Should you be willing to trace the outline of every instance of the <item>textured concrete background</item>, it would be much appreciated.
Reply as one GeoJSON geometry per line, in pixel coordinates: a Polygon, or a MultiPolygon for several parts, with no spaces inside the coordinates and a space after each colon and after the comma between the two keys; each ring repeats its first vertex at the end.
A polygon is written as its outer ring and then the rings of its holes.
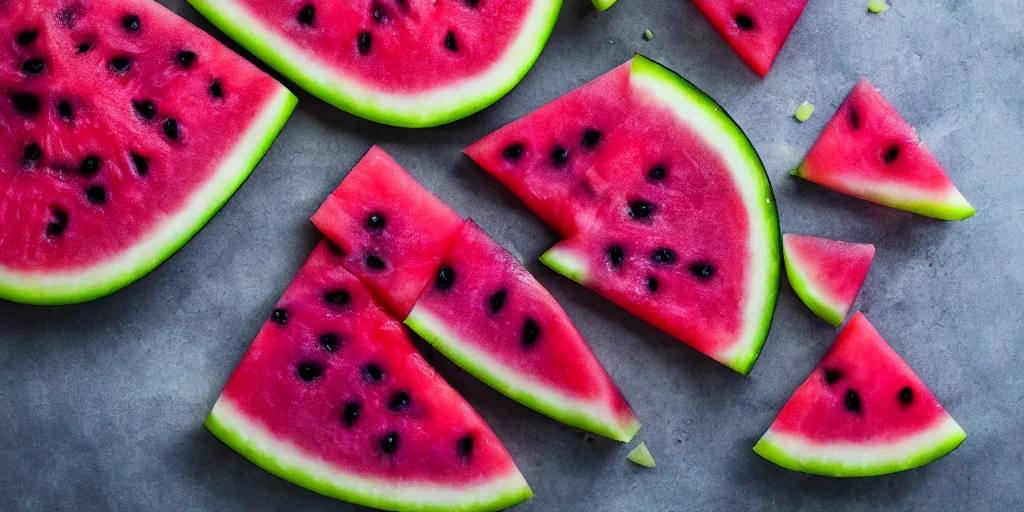
{"type": "MultiPolygon", "coordinates": [[[[73,307],[42,308],[0,303],[0,510],[354,510],[346,504],[315,495],[264,472],[223,445],[200,426],[220,389],[278,297],[314,243],[316,234],[306,219],[372,143],[379,143],[428,188],[512,250],[559,299],[645,422],[641,433],[660,465],[644,471],[625,461],[626,446],[607,441],[581,442],[572,430],[503,398],[426,348],[425,355],[472,402],[505,442],[538,496],[515,510],[727,510],[1022,509],[1024,472],[1021,300],[1024,295],[1021,147],[1024,140],[1024,8],[1020,0],[894,0],[894,9],[878,17],[865,13],[866,0],[812,1],[767,80],[755,79],[689,3],[679,0],[625,0],[603,15],[594,12],[587,0],[568,0],[551,43],[523,84],[495,106],[461,123],[425,131],[392,130],[351,117],[300,92],[301,106],[261,165],[224,210],[183,250],[146,278],[115,296],[73,307]],[[746,130],[766,163],[778,197],[784,230],[875,243],[879,253],[858,305],[968,431],[968,440],[954,454],[921,469],[882,478],[843,480],[813,477],[780,469],[751,452],[752,445],[833,340],[837,332],[812,315],[784,284],[771,336],[749,379],[733,373],[539,264],[536,259],[556,238],[496,181],[459,154],[467,144],[624,61],[638,50],[676,69],[720,101],[746,130]],[[943,223],[855,200],[787,176],[860,75],[868,75],[919,131],[979,214],[965,222],[943,223]],[[818,114],[801,126],[789,116],[805,98],[818,106],[818,114]],[[654,41],[641,40],[644,29],[654,30],[654,41]]],[[[224,39],[181,0],[162,0],[177,12],[224,39]]]]}

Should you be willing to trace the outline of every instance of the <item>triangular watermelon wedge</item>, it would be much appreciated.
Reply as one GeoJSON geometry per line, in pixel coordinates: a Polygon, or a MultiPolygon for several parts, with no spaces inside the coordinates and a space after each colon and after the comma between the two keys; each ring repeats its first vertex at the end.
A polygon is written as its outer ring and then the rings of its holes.
{"type": "Polygon", "coordinates": [[[844,101],[800,166],[793,170],[792,174],[843,193],[880,204],[943,220],[961,220],[972,216],[976,211],[958,190],[931,153],[919,139],[915,129],[906,122],[867,79],[861,79],[844,101]]]}
{"type": "Polygon", "coordinates": [[[325,242],[318,245],[281,298],[227,384],[206,422],[208,429],[235,450],[268,471],[315,492],[362,505],[389,510],[499,510],[529,498],[533,494],[500,441],[466,401],[444,381],[416,351],[400,323],[380,309],[358,279],[344,270],[337,248],[325,242]]]}
{"type": "Polygon", "coordinates": [[[766,76],[792,30],[796,24],[807,4],[807,0],[692,0],[709,20],[715,29],[728,43],[739,56],[762,78],[766,76]]]}
{"type": "Polygon", "coordinates": [[[785,468],[820,475],[843,477],[880,475],[911,469],[928,463],[949,453],[963,442],[967,435],[939,403],[922,381],[878,333],[862,313],[856,313],[811,375],[798,389],[754,448],[759,455],[785,468]]]}
{"type": "Polygon", "coordinates": [[[791,286],[804,303],[820,317],[836,327],[840,326],[849,312],[868,274],[875,252],[874,245],[847,242],[803,235],[783,234],[783,242],[786,270],[791,286]]]}

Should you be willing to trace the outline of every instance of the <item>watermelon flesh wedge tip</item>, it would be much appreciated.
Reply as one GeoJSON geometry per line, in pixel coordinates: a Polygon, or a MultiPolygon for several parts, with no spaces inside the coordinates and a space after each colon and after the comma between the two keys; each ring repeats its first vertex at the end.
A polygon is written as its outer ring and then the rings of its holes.
{"type": "Polygon", "coordinates": [[[692,0],[698,9],[707,17],[715,29],[741,58],[749,66],[762,78],[766,77],[778,55],[807,5],[807,0],[692,0]]]}
{"type": "Polygon", "coordinates": [[[840,326],[850,311],[868,273],[875,253],[874,245],[839,241],[816,237],[790,234],[784,234],[783,239],[784,255],[787,274],[793,289],[805,304],[820,317],[835,327],[840,326]]]}
{"type": "Polygon", "coordinates": [[[883,205],[943,220],[961,220],[972,216],[976,211],[958,190],[932,154],[919,139],[915,129],[906,122],[867,79],[861,79],[844,101],[800,166],[793,170],[792,174],[836,191],[883,205]]]}
{"type": "Polygon", "coordinates": [[[379,148],[373,146],[313,216],[313,223],[345,252],[344,265],[368,287],[380,303],[465,370],[507,396],[563,423],[617,440],[628,441],[641,426],[624,399],[558,303],[511,254],[503,249],[472,221],[464,222],[456,213],[413,179],[400,165],[379,148]]]}
{"type": "Polygon", "coordinates": [[[31,304],[66,304],[91,300],[117,291],[150,272],[193,237],[238,188],[265,153],[297,103],[295,97],[281,85],[205,33],[150,0],[112,0],[101,2],[38,1],[0,2],[0,33],[0,142],[0,189],[5,191],[0,204],[0,298],[31,304]]]}
{"type": "Polygon", "coordinates": [[[533,495],[505,448],[476,412],[417,353],[400,324],[379,308],[357,278],[345,271],[336,249],[324,241],[315,249],[284,294],[228,382],[206,422],[208,429],[232,448],[266,470],[309,490],[361,505],[390,510],[431,511],[498,510],[526,500],[533,495]]]}
{"type": "Polygon", "coordinates": [[[878,333],[862,313],[857,312],[851,319],[810,377],[799,387],[768,430],[754,448],[759,455],[787,469],[834,477],[875,476],[911,469],[931,462],[949,453],[963,442],[967,435],[939,403],[922,381],[878,333]]]}
{"type": "Polygon", "coordinates": [[[546,265],[589,288],[743,375],[750,371],[766,339],[777,298],[781,266],[780,232],[773,192],[758,155],[736,123],[715,102],[676,73],[641,55],[466,148],[465,153],[498,179],[565,238],[540,258],[546,265]]]}
{"type": "Polygon", "coordinates": [[[320,1],[284,2],[277,0],[188,0],[200,13],[270,66],[322,100],[355,115],[384,124],[407,127],[430,127],[452,122],[482,110],[508,93],[527,73],[541,53],[554,26],[561,7],[561,0],[438,0],[320,1]]]}

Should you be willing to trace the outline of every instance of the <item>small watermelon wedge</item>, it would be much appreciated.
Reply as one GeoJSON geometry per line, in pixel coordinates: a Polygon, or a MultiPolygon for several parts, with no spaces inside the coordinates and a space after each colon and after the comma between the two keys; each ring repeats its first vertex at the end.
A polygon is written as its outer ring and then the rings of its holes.
{"type": "Polygon", "coordinates": [[[766,339],[777,298],[782,260],[778,218],[772,189],[760,159],[743,132],[719,105],[688,81],[659,64],[638,54],[629,62],[476,142],[464,152],[500,181],[565,238],[540,258],[545,264],[742,374],[750,372],[766,339]]]}
{"type": "Polygon", "coordinates": [[[707,17],[715,29],[742,59],[762,78],[766,77],[775,60],[807,5],[807,0],[692,0],[698,9],[707,17]]]}
{"type": "Polygon", "coordinates": [[[800,166],[793,170],[792,174],[840,192],[869,201],[943,220],[961,220],[972,216],[976,211],[966,200],[931,153],[919,139],[915,129],[906,122],[867,79],[861,79],[844,101],[800,166]]]}
{"type": "Polygon", "coordinates": [[[444,511],[499,510],[529,498],[533,494],[500,441],[466,401],[443,380],[416,351],[399,323],[379,308],[357,278],[345,271],[337,249],[325,242],[318,245],[285,292],[227,384],[205,423],[208,429],[222,441],[264,469],[309,490],[357,504],[389,510],[444,511]]]}
{"type": "Polygon", "coordinates": [[[294,108],[297,99],[279,83],[194,26],[151,0],[114,0],[86,2],[37,0],[0,2],[0,186],[0,299],[35,304],[63,304],[83,302],[113,293],[149,273],[195,235],[238,188],[266,152],[294,108]]]}
{"type": "Polygon", "coordinates": [[[562,0],[384,0],[370,1],[188,0],[203,15],[262,60],[311,93],[325,101],[352,114],[384,124],[407,127],[429,127],[452,122],[482,110],[508,93],[528,72],[545,46],[561,9],[562,0]]]}
{"type": "Polygon", "coordinates": [[[875,252],[874,245],[839,241],[817,237],[789,234],[783,234],[784,256],[787,273],[791,286],[804,303],[821,318],[836,327],[840,326],[848,314],[868,274],[875,252]]]}
{"type": "Polygon", "coordinates": [[[878,333],[863,314],[858,312],[851,319],[810,377],[799,387],[768,430],[754,447],[754,451],[768,460],[791,470],[836,477],[873,476],[911,469],[931,462],[949,453],[962,443],[967,435],[939,403],[922,381],[878,333]]]}

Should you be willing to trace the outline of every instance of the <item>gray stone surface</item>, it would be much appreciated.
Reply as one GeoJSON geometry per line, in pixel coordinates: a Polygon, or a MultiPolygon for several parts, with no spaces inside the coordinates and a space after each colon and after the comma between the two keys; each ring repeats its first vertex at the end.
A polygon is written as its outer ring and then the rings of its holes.
{"type": "MultiPolygon", "coordinates": [[[[390,130],[352,117],[302,93],[299,109],[260,166],[234,198],[192,242],[148,277],[114,296],[73,307],[43,308],[0,303],[0,510],[353,510],[267,474],[221,444],[200,426],[219,390],[316,238],[308,216],[372,143],[380,144],[428,188],[512,250],[560,300],[646,424],[641,433],[660,465],[655,470],[640,470],[623,459],[629,448],[610,441],[581,442],[572,430],[503,398],[425,348],[426,357],[473,403],[503,439],[538,495],[516,511],[621,510],[1011,510],[1024,508],[1024,464],[1020,310],[1024,289],[1021,147],[1024,140],[1024,12],[1020,0],[894,0],[894,9],[878,17],[865,13],[866,0],[811,2],[767,81],[755,79],[689,3],[678,0],[624,0],[605,14],[594,13],[587,0],[568,0],[550,45],[524,82],[497,105],[463,122],[427,131],[390,130]],[[637,50],[668,64],[718,99],[745,129],[763,157],[776,189],[784,230],[875,243],[879,254],[858,304],[969,433],[966,443],[951,455],[919,470],[881,478],[842,480],[814,477],[780,469],[756,456],[750,448],[837,334],[810,313],[784,284],[771,336],[750,378],[740,377],[540,265],[536,259],[556,238],[502,186],[459,154],[463,146],[628,59],[637,50]],[[869,76],[919,132],[979,213],[965,222],[943,223],[855,200],[787,176],[860,75],[869,76]],[[814,117],[802,126],[789,117],[805,98],[819,107],[814,117]],[[650,43],[640,39],[645,28],[656,34],[650,43]]],[[[225,39],[181,0],[161,0],[177,12],[225,39]]]]}

